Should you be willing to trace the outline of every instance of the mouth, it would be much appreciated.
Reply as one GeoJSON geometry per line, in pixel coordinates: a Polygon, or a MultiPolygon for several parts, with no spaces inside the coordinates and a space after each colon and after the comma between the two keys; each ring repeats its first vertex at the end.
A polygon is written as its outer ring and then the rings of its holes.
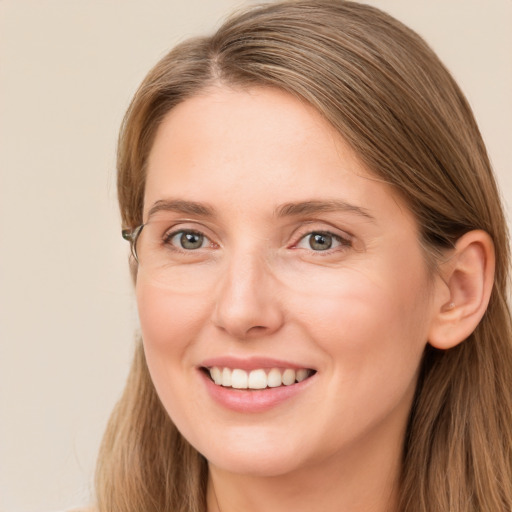
{"type": "Polygon", "coordinates": [[[291,368],[261,368],[248,371],[243,369],[215,366],[211,367],[202,367],[201,369],[215,385],[222,387],[243,390],[260,390],[268,388],[274,388],[290,386],[304,381],[314,375],[316,371],[312,369],[304,368],[297,369],[291,368]]]}

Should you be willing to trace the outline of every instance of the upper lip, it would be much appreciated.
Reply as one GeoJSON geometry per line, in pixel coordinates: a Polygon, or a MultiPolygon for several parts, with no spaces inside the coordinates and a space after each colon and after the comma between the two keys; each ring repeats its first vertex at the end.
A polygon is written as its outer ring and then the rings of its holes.
{"type": "Polygon", "coordinates": [[[261,357],[239,358],[231,356],[221,356],[209,358],[203,361],[199,366],[206,368],[218,367],[236,369],[240,369],[248,371],[259,369],[284,368],[289,368],[297,370],[302,368],[309,369],[315,369],[310,366],[279,359],[267,357],[261,357]]]}

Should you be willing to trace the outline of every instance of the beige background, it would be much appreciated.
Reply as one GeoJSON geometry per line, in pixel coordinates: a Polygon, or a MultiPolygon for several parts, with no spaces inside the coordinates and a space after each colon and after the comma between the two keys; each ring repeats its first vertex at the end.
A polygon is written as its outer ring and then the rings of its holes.
{"type": "MultiPolygon", "coordinates": [[[[151,65],[179,40],[214,28],[225,13],[244,2],[229,0],[0,0],[0,485],[0,512],[53,511],[88,502],[96,450],[109,413],[122,388],[132,351],[136,315],[127,271],[127,248],[120,236],[114,185],[114,154],[117,130],[132,93],[151,65]]],[[[475,110],[510,211],[512,203],[512,0],[373,0],[373,4],[381,6],[419,31],[435,48],[461,84],[475,110]]]]}

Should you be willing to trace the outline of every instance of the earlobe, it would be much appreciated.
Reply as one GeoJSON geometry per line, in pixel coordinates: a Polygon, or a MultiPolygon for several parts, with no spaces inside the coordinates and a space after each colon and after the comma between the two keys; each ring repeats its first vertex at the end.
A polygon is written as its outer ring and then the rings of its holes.
{"type": "Polygon", "coordinates": [[[449,349],[459,344],[471,335],[484,315],[488,305],[493,286],[495,263],[494,245],[489,234],[481,230],[475,230],[467,233],[458,240],[448,260],[442,264],[439,270],[442,281],[442,290],[438,290],[434,302],[434,312],[428,338],[430,344],[434,347],[440,349],[449,349]]]}

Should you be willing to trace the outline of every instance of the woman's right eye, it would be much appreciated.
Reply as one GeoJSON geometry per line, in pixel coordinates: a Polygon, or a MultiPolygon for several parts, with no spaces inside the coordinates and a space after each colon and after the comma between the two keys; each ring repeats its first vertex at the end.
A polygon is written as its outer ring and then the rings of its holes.
{"type": "Polygon", "coordinates": [[[211,246],[211,241],[206,236],[199,232],[191,230],[183,230],[172,233],[165,237],[165,243],[173,246],[181,250],[191,251],[211,246]]]}

